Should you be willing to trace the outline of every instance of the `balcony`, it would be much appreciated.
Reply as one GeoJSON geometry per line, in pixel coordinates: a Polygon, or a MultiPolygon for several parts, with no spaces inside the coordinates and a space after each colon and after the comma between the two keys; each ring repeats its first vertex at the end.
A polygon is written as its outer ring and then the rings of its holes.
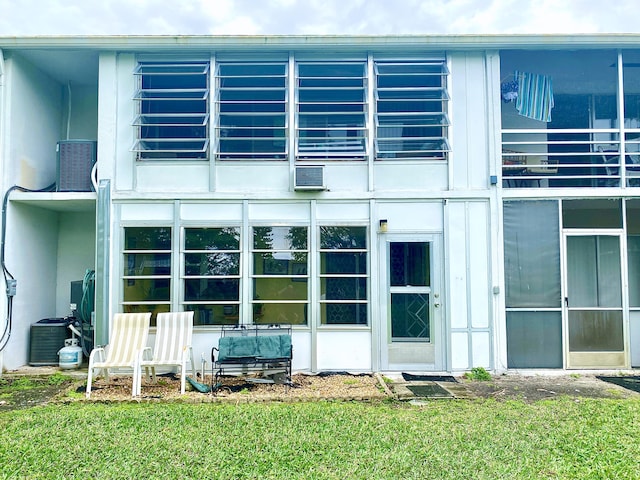
{"type": "Polygon", "coordinates": [[[502,184],[504,188],[625,188],[640,186],[640,67],[640,50],[615,51],[611,50],[507,51],[501,52],[501,144],[502,184]]]}
{"type": "Polygon", "coordinates": [[[502,169],[503,187],[508,188],[619,187],[623,188],[640,186],[640,130],[623,131],[624,142],[619,141],[620,131],[616,129],[548,129],[543,130],[505,129],[502,133],[502,169]]]}

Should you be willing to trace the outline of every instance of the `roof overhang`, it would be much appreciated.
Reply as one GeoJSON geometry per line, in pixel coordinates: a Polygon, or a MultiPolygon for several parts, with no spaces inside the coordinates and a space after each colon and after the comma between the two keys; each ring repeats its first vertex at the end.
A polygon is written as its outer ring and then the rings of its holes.
{"type": "Polygon", "coordinates": [[[0,36],[0,48],[9,50],[14,49],[82,49],[126,51],[187,49],[192,50],[244,50],[259,47],[268,47],[278,49],[301,49],[330,46],[339,49],[368,48],[425,48],[443,50],[463,50],[521,48],[637,48],[640,44],[640,34],[529,34],[513,35],[497,34],[475,35],[337,35],[318,36],[296,35],[234,36],[132,36],[0,36]]]}

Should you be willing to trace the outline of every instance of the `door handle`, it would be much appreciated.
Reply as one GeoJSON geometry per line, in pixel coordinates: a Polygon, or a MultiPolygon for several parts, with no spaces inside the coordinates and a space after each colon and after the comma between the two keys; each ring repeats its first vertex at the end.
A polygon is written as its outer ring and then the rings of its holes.
{"type": "Polygon", "coordinates": [[[564,297],[565,308],[566,307],[568,308],[569,306],[568,301],[568,297],[564,297]]]}

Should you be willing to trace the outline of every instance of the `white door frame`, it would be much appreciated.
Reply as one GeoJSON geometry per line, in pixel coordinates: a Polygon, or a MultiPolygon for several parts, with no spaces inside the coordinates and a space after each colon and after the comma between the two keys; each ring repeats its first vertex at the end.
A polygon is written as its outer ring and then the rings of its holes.
{"type": "MultiPolygon", "coordinates": [[[[626,244],[626,239],[624,231],[620,229],[565,229],[562,233],[562,314],[563,356],[566,369],[601,368],[626,368],[630,364],[628,299],[627,291],[626,244]],[[618,239],[620,268],[621,304],[620,308],[622,315],[623,352],[571,352],[569,348],[569,312],[573,308],[569,306],[568,294],[569,290],[568,261],[568,237],[585,237],[587,236],[599,236],[614,237],[618,239]]],[[[583,309],[597,310],[597,308],[586,307],[583,309]]]]}
{"type": "MultiPolygon", "coordinates": [[[[380,325],[379,346],[381,371],[447,371],[446,356],[446,345],[444,308],[445,302],[443,297],[444,285],[443,235],[439,233],[391,233],[378,235],[379,294],[377,305],[380,313],[379,317],[380,325]],[[392,343],[394,348],[409,351],[413,349],[416,355],[420,355],[421,347],[418,342],[391,342],[391,314],[390,295],[391,291],[389,271],[389,247],[392,242],[420,242],[429,244],[430,268],[429,315],[431,327],[429,347],[432,351],[430,360],[423,362],[396,362],[390,356],[390,348],[392,343]]],[[[415,287],[407,287],[409,291],[415,287]]]]}

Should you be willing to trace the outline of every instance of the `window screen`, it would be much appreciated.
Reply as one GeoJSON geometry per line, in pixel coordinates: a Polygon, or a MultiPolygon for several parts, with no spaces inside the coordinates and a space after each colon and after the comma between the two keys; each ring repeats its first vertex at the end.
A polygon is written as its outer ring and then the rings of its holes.
{"type": "Polygon", "coordinates": [[[560,276],[560,247],[558,203],[554,201],[511,201],[504,204],[504,230],[506,301],[507,307],[521,308],[532,307],[561,307],[560,276]]]}

